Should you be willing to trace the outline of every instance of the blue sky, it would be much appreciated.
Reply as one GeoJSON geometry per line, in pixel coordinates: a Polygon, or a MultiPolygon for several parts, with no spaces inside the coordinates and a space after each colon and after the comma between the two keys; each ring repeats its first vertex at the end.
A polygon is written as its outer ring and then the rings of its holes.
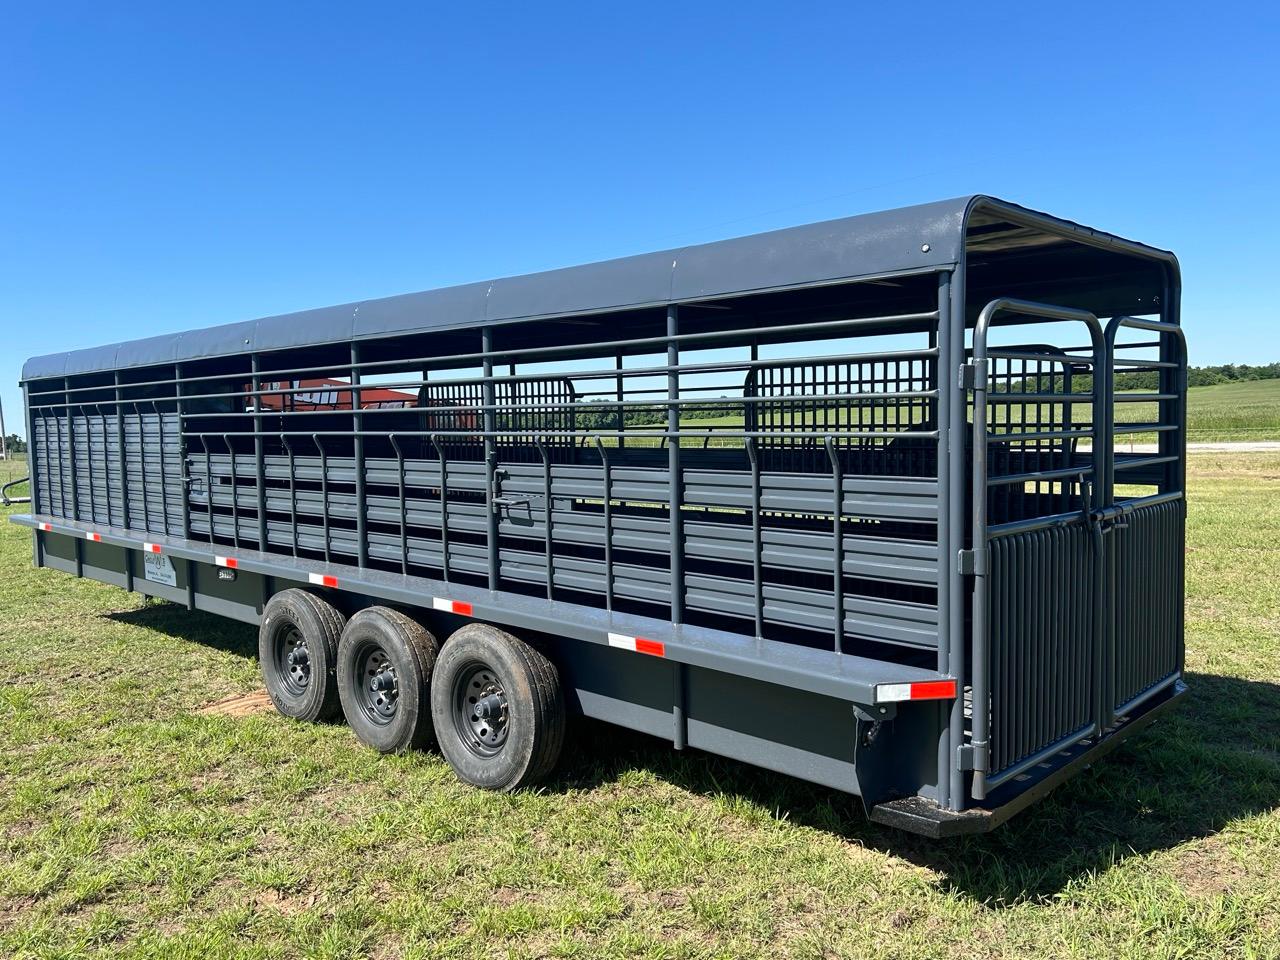
{"type": "Polygon", "coordinates": [[[1185,321],[1195,363],[1280,361],[1275,284],[1280,216],[1280,84],[1275,71],[1280,21],[1273,5],[1216,3],[1196,16],[1174,4],[762,4],[758,3],[535,4],[4,4],[0,9],[0,391],[12,431],[20,414],[16,379],[26,356],[328,304],[564,265],[981,191],[1177,251],[1183,264],[1185,321]]]}

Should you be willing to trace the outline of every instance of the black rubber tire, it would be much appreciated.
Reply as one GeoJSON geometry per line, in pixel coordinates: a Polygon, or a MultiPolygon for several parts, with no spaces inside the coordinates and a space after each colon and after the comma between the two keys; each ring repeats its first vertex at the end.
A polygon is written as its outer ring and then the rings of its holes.
{"type": "Polygon", "coordinates": [[[410,617],[393,609],[375,606],[360,611],[351,618],[343,632],[337,655],[337,684],[343,711],[348,723],[361,742],[383,753],[399,753],[417,749],[429,749],[435,742],[430,713],[430,684],[439,651],[439,644],[431,633],[410,617]],[[395,680],[393,697],[382,703],[383,693],[371,693],[368,685],[374,677],[368,674],[370,663],[376,661],[391,668],[395,680]],[[379,708],[370,701],[373,696],[379,697],[379,708]]]}
{"type": "Polygon", "coordinates": [[[334,671],[339,640],[345,624],[344,616],[326,601],[301,589],[287,589],[272,596],[265,607],[259,633],[259,651],[260,669],[267,692],[277,711],[286,716],[305,721],[329,720],[339,715],[340,707],[334,671]],[[291,633],[304,644],[307,656],[307,681],[302,685],[291,674],[292,667],[281,661],[281,648],[289,643],[291,633]]]}
{"type": "Polygon", "coordinates": [[[431,695],[432,716],[439,748],[460,779],[475,786],[496,791],[511,791],[533,784],[550,773],[559,758],[565,737],[566,713],[558,671],[544,655],[517,637],[485,624],[473,623],[460,628],[446,642],[437,664],[431,695]],[[462,730],[466,721],[459,712],[465,692],[458,689],[477,668],[487,669],[500,684],[506,701],[504,741],[491,756],[479,755],[462,730]]]}

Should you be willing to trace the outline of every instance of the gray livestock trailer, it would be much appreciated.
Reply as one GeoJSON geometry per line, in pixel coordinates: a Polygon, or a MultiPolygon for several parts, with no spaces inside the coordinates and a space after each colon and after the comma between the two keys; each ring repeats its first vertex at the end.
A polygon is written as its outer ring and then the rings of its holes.
{"type": "Polygon", "coordinates": [[[464,781],[501,790],[531,783],[555,765],[567,714],[582,714],[861,796],[871,819],[935,837],[991,829],[1149,723],[1183,696],[1185,364],[1174,255],[987,197],[975,196],[606,262],[316,310],[32,359],[23,370],[33,489],[34,563],[260,626],[261,672],[278,709],[302,720],[344,714],[360,739],[384,752],[436,744],[464,781]]]}

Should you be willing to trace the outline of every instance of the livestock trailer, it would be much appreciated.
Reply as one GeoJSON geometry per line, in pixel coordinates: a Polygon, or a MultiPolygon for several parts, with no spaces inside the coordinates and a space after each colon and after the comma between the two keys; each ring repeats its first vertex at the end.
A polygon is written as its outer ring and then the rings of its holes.
{"type": "Polygon", "coordinates": [[[989,830],[1159,716],[1182,697],[1186,367],[1174,255],[982,195],[565,269],[362,302],[37,358],[23,367],[34,503],[17,521],[34,529],[34,563],[260,626],[260,669],[276,707],[301,720],[344,715],[361,740],[385,752],[435,744],[464,781],[509,790],[543,777],[555,764],[567,714],[586,715],[860,796],[871,819],[933,836],[989,830]]]}

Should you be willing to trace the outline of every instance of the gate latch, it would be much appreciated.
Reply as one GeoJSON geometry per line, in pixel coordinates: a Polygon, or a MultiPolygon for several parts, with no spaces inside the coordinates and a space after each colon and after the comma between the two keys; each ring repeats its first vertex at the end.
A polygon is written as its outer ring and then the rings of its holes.
{"type": "Polygon", "coordinates": [[[959,388],[963,390],[975,390],[981,385],[985,386],[987,379],[987,361],[975,362],[960,364],[959,371],[959,388]]]}

